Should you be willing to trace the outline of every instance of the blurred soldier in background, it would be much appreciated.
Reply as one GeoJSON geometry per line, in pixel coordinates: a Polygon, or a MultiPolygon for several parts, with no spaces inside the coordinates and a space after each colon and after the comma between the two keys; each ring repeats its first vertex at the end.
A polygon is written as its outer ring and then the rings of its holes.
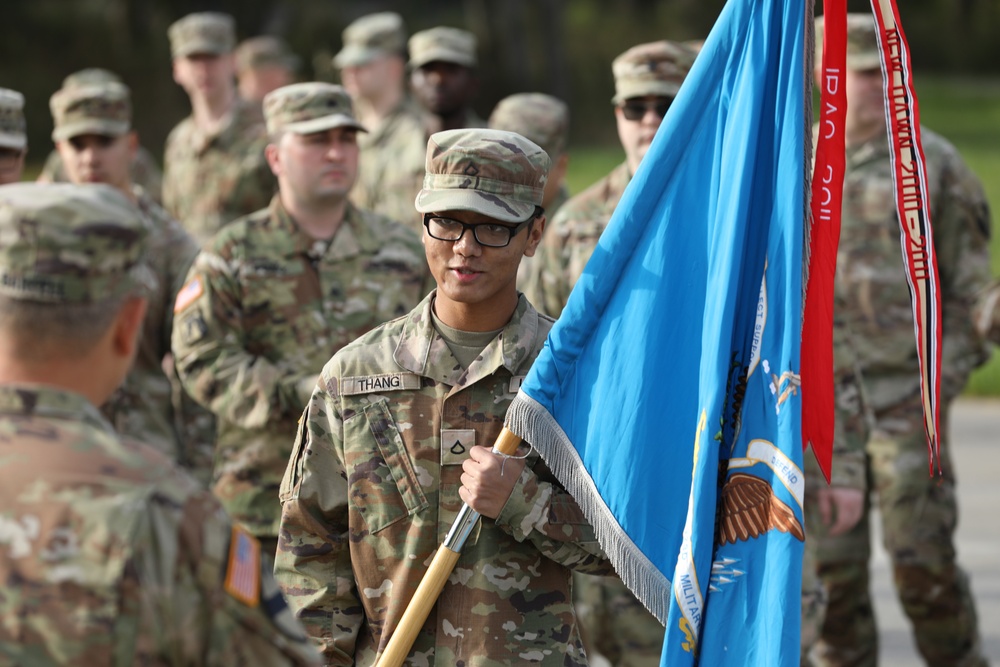
{"type": "Polygon", "coordinates": [[[24,97],[20,92],[0,87],[0,185],[18,182],[22,176],[27,148],[26,124],[24,113],[24,97]]]}
{"type": "Polygon", "coordinates": [[[204,244],[226,223],[266,206],[275,189],[275,181],[263,153],[268,138],[258,104],[240,99],[236,91],[233,51],[235,40],[234,19],[227,14],[205,12],[190,14],[172,24],[169,29],[174,79],[186,91],[191,103],[192,113],[171,131],[165,146],[163,200],[165,206],[200,244],[204,244]]]}
{"type": "Polygon", "coordinates": [[[210,459],[197,461],[196,451],[185,451],[177,431],[178,421],[172,401],[171,379],[164,372],[164,359],[169,356],[173,301],[198,250],[195,242],[141,187],[132,183],[130,169],[139,139],[131,125],[132,113],[129,89],[122,83],[107,80],[101,83],[75,84],[61,89],[51,96],[50,105],[54,127],[52,136],[69,180],[75,184],[103,183],[114,187],[137,206],[142,217],[149,227],[149,265],[157,282],[146,294],[148,304],[135,363],[124,382],[101,409],[120,434],[144,441],[206,480],[210,459]]]}
{"type": "Polygon", "coordinates": [[[417,236],[400,224],[353,206],[347,198],[356,176],[358,156],[356,133],[364,130],[353,116],[349,97],[342,87],[324,83],[301,83],[277,89],[263,100],[271,141],[265,152],[280,189],[268,207],[224,227],[199,255],[175,304],[173,347],[177,366],[188,392],[218,416],[219,428],[213,489],[231,515],[249,529],[272,555],[277,546],[279,517],[278,488],[290,455],[297,422],[326,360],[341,346],[379,324],[407,312],[429,289],[430,277],[417,236]]]}
{"type": "MultiPolygon", "coordinates": [[[[136,148],[130,167],[131,182],[142,187],[146,194],[158,203],[162,201],[162,173],[156,160],[150,152],[140,144],[136,148]]],[[[87,68],[68,75],[63,81],[62,88],[67,89],[80,86],[111,82],[122,83],[121,77],[109,70],[98,68],[87,68]]],[[[62,163],[62,159],[58,151],[53,149],[49,154],[37,180],[41,182],[66,182],[70,180],[62,163]]]]}
{"type": "Polygon", "coordinates": [[[343,86],[353,98],[358,120],[370,131],[358,137],[361,151],[358,177],[351,199],[361,208],[371,210],[408,225],[422,233],[420,216],[414,211],[413,202],[422,185],[427,135],[422,115],[418,107],[407,95],[406,80],[406,35],[402,19],[397,13],[383,12],[360,17],[343,31],[343,48],[333,59],[334,66],[340,69],[343,86]]]}
{"type": "MultiPolygon", "coordinates": [[[[567,148],[569,125],[569,114],[567,105],[555,97],[540,93],[520,93],[509,96],[498,103],[489,118],[489,128],[516,132],[540,146],[550,157],[551,165],[545,187],[542,205],[547,217],[551,219],[569,198],[565,182],[569,159],[567,148]]],[[[522,258],[518,271],[518,288],[529,295],[535,291],[529,282],[533,274],[531,267],[536,260],[537,255],[522,258]]]]}
{"type": "Polygon", "coordinates": [[[486,127],[486,122],[476,115],[471,105],[479,86],[476,36],[467,31],[449,27],[436,27],[413,34],[409,41],[409,62],[411,87],[415,98],[425,112],[425,127],[428,135],[442,130],[486,127]]]}
{"type": "MultiPolygon", "coordinates": [[[[950,453],[948,414],[951,402],[962,390],[971,371],[986,359],[986,347],[974,327],[973,306],[990,278],[989,257],[990,216],[982,187],[950,143],[922,127],[942,309],[943,353],[940,414],[942,478],[928,476],[927,449],[908,281],[900,261],[899,224],[893,192],[893,169],[886,129],[884,89],[874,20],[870,14],[848,15],[846,166],[842,228],[838,255],[835,310],[846,329],[874,422],[866,447],[871,502],[878,502],[885,541],[901,606],[912,623],[917,648],[929,665],[985,666],[969,580],[957,561],[953,537],[957,522],[955,479],[950,453]]],[[[845,534],[818,541],[819,571],[829,598],[818,656],[825,665],[875,665],[878,657],[878,636],[869,587],[870,529],[866,504],[862,522],[845,534]]]]}
{"type": "Polygon", "coordinates": [[[169,665],[315,665],[319,659],[298,623],[291,616],[254,537],[233,526],[215,498],[155,449],[120,437],[97,410],[125,376],[138,349],[150,275],[146,266],[148,224],[120,191],[108,186],[24,183],[0,187],[0,401],[0,428],[3,432],[3,464],[0,468],[0,581],[0,663],[16,665],[148,664],[169,665]]]}
{"type": "Polygon", "coordinates": [[[301,60],[291,52],[287,44],[278,37],[266,35],[246,39],[237,46],[234,52],[238,92],[240,97],[244,100],[260,103],[267,94],[273,90],[293,83],[301,60]]]}

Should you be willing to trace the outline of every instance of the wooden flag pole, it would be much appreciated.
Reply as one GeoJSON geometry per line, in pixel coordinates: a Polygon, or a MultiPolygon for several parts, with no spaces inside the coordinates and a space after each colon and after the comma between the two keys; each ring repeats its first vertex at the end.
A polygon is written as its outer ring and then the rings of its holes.
{"type": "MultiPolygon", "coordinates": [[[[401,667],[456,564],[466,540],[480,518],[480,514],[464,503],[462,508],[442,544],[437,550],[431,563],[383,651],[377,656],[376,667],[401,667]]],[[[509,456],[515,455],[522,439],[504,427],[494,443],[493,452],[509,456]]]]}

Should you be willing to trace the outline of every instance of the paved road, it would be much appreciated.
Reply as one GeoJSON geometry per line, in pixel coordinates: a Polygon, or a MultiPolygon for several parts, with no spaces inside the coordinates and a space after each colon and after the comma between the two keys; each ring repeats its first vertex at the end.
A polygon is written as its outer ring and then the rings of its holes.
{"type": "MultiPolygon", "coordinates": [[[[978,607],[980,628],[987,657],[992,665],[1000,665],[1000,400],[961,399],[953,408],[951,430],[953,454],[958,480],[960,519],[957,542],[960,562],[969,574],[978,607]]],[[[920,667],[924,665],[913,644],[908,623],[896,598],[885,552],[879,547],[874,556],[872,577],[880,630],[880,663],[892,667],[920,667]]]]}

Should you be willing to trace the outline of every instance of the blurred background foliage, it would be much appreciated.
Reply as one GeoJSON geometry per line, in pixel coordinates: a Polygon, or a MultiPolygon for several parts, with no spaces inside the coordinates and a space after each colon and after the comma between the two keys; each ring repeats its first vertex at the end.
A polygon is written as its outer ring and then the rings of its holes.
{"type": "MultiPolygon", "coordinates": [[[[568,101],[572,110],[570,188],[577,193],[623,159],[615,134],[610,102],[614,87],[609,65],[614,57],[634,44],[661,38],[681,40],[705,38],[725,0],[33,0],[4,0],[0,28],[0,86],[18,89],[26,95],[30,146],[29,175],[38,169],[51,147],[48,100],[66,74],[85,67],[104,67],[119,73],[132,90],[136,125],[145,146],[159,156],[168,131],[190,111],[185,94],[172,82],[167,29],[170,23],[191,11],[222,10],[236,17],[239,39],[267,33],[283,37],[304,62],[300,79],[338,80],[329,60],[341,45],[341,30],[353,20],[370,12],[392,10],[402,14],[411,33],[440,24],[464,27],[478,35],[481,87],[476,109],[485,118],[498,100],[512,92],[545,91],[568,101]]],[[[1000,4],[1000,0],[897,0],[913,57],[923,122],[953,140],[983,182],[994,210],[1000,207],[1000,4]]],[[[974,376],[970,392],[1000,395],[1000,353],[974,376]]],[[[1000,234],[993,234],[994,274],[1000,274],[1000,234]]],[[[847,0],[850,11],[870,11],[870,0],[847,0]]]]}

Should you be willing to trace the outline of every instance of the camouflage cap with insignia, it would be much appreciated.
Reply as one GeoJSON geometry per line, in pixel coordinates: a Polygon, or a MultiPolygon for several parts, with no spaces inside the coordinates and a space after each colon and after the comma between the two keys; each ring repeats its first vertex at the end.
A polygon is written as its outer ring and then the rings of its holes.
{"type": "Polygon", "coordinates": [[[361,17],[350,24],[342,33],[343,46],[333,59],[334,66],[340,68],[363,65],[382,55],[404,55],[406,44],[406,35],[402,16],[393,12],[380,12],[361,17]]]}
{"type": "Polygon", "coordinates": [[[129,89],[124,84],[111,82],[79,85],[61,89],[50,98],[50,109],[53,117],[54,127],[52,134],[53,141],[64,141],[80,135],[89,134],[117,137],[126,134],[131,128],[131,106],[129,89]]]}
{"type": "Polygon", "coordinates": [[[501,221],[518,222],[528,219],[537,206],[541,206],[550,163],[549,156],[536,144],[516,133],[492,129],[459,129],[435,133],[429,138],[426,156],[426,170],[423,185],[415,200],[416,211],[423,213],[463,210],[473,211],[501,221]]]}
{"type": "Polygon", "coordinates": [[[122,79],[116,74],[109,70],[101,68],[86,68],[72,73],[66,76],[62,83],[62,88],[70,88],[83,85],[87,85],[109,83],[123,83],[122,79]]]}
{"type": "Polygon", "coordinates": [[[267,94],[262,102],[268,133],[273,134],[284,131],[300,134],[307,134],[340,127],[348,127],[363,131],[367,131],[355,118],[350,97],[342,86],[322,82],[309,82],[293,84],[279,88],[267,94]]]}
{"type": "Polygon", "coordinates": [[[9,298],[52,303],[98,303],[149,285],[149,272],[144,262],[147,245],[148,228],[140,212],[121,192],[108,185],[79,185],[64,183],[19,183],[0,186],[0,292],[9,298]]]}
{"type": "Polygon", "coordinates": [[[517,133],[539,145],[552,158],[562,155],[566,148],[569,120],[568,106],[560,100],[550,95],[539,93],[518,93],[505,98],[497,104],[489,118],[489,127],[517,133]]]}
{"type": "MultiPolygon", "coordinates": [[[[870,13],[847,13],[847,32],[846,65],[849,70],[862,71],[881,68],[875,19],[870,13]]],[[[823,47],[824,17],[820,16],[815,19],[816,66],[821,62],[823,47]]]]}
{"type": "Polygon", "coordinates": [[[21,93],[10,89],[0,88],[0,147],[23,151],[27,145],[26,124],[24,112],[25,98],[21,93]]]}
{"type": "Polygon", "coordinates": [[[652,96],[675,97],[697,54],[694,50],[679,43],[663,40],[634,46],[615,58],[612,65],[616,94],[612,100],[614,104],[619,104],[630,98],[652,96]]]}
{"type": "Polygon", "coordinates": [[[235,22],[232,16],[217,12],[200,12],[186,15],[172,24],[168,30],[172,58],[179,58],[197,54],[212,54],[219,55],[232,52],[235,45],[235,22]]]}
{"type": "Polygon", "coordinates": [[[278,37],[267,35],[246,39],[237,46],[234,52],[237,73],[268,66],[280,66],[292,71],[297,70],[300,64],[300,59],[291,52],[287,44],[278,37]]]}
{"type": "Polygon", "coordinates": [[[410,59],[409,67],[414,69],[435,61],[452,63],[471,68],[477,67],[477,41],[474,34],[465,30],[449,27],[440,26],[412,34],[408,43],[410,59]]]}

